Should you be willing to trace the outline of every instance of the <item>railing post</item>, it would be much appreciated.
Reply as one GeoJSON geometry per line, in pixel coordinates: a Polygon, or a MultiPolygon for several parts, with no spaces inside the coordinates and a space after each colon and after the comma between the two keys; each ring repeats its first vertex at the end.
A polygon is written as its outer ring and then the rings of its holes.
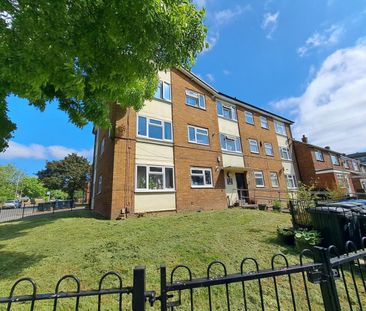
{"type": "Polygon", "coordinates": [[[24,207],[23,205],[22,216],[22,220],[24,217],[25,205],[24,207]]]}
{"type": "Polygon", "coordinates": [[[135,311],[145,311],[145,267],[141,266],[139,266],[134,268],[133,275],[133,285],[132,310],[135,311]]]}
{"type": "Polygon", "coordinates": [[[160,293],[161,311],[166,311],[167,309],[167,302],[166,283],[166,267],[165,265],[161,265],[160,268],[160,293]]]}
{"type": "Polygon", "coordinates": [[[323,279],[320,284],[324,305],[325,311],[341,311],[341,308],[338,296],[337,289],[335,281],[334,274],[330,260],[330,254],[326,248],[318,247],[314,247],[316,248],[318,257],[323,265],[322,269],[323,275],[323,279]]]}

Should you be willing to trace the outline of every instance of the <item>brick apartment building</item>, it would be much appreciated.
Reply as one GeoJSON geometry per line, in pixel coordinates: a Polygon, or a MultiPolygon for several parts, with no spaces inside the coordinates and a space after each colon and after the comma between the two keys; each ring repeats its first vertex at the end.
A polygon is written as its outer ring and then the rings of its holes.
{"type": "Polygon", "coordinates": [[[329,147],[320,147],[308,143],[308,138],[304,135],[301,142],[294,140],[294,148],[296,156],[298,162],[300,179],[302,182],[309,185],[315,182],[320,189],[323,189],[339,187],[344,188],[345,193],[352,195],[356,193],[365,192],[366,188],[366,167],[359,160],[351,158],[345,155],[330,149],[329,147]]]}
{"type": "Polygon", "coordinates": [[[117,218],[123,210],[132,213],[222,209],[238,203],[259,203],[285,197],[287,192],[296,190],[298,177],[297,168],[292,144],[291,121],[279,116],[219,92],[193,74],[184,70],[173,70],[159,73],[160,81],[154,100],[146,102],[144,107],[139,113],[130,108],[124,111],[116,105],[112,108],[112,130],[94,129],[95,138],[92,198],[91,208],[108,218],[117,218]]]}

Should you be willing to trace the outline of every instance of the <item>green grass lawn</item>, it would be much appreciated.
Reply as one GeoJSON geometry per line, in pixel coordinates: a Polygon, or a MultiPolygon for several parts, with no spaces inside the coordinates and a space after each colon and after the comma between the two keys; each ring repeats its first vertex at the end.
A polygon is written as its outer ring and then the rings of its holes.
{"type": "MultiPolygon", "coordinates": [[[[238,209],[218,211],[157,216],[153,217],[133,218],[122,221],[110,221],[94,218],[93,214],[87,211],[73,212],[0,224],[0,296],[7,296],[11,286],[17,278],[28,276],[37,281],[38,293],[53,292],[57,279],[66,274],[74,274],[79,277],[83,289],[97,288],[99,278],[107,271],[118,271],[123,277],[124,285],[132,285],[132,270],[134,266],[145,265],[147,270],[147,290],[155,289],[159,294],[159,265],[164,262],[168,268],[168,275],[176,264],[185,264],[191,267],[195,277],[205,276],[208,263],[219,258],[227,265],[228,273],[239,272],[241,259],[248,256],[256,257],[262,269],[270,267],[272,255],[279,252],[286,254],[290,264],[299,263],[298,254],[293,248],[279,244],[276,237],[276,226],[290,224],[290,216],[285,214],[238,209]]],[[[264,280],[263,289],[266,297],[265,302],[269,311],[275,307],[273,280],[264,280]]],[[[281,301],[285,311],[290,304],[287,277],[279,278],[281,301]]],[[[229,286],[235,311],[242,309],[241,284],[229,286]]],[[[253,310],[259,310],[257,283],[249,282],[249,302],[253,310]]],[[[207,310],[207,290],[195,290],[196,310],[207,310]]],[[[321,297],[317,286],[310,284],[310,292],[315,310],[321,310],[321,297]]],[[[86,310],[96,310],[95,299],[89,298],[81,298],[81,307],[86,310]]],[[[115,310],[117,306],[115,298],[104,297],[104,310],[115,310]]],[[[213,288],[213,295],[217,306],[216,310],[221,310],[220,303],[223,288],[213,288]]],[[[301,275],[293,277],[295,291],[299,293],[303,292],[301,275]]],[[[60,301],[60,310],[71,308],[70,302],[60,301]]],[[[50,303],[41,302],[36,309],[41,310],[49,308],[50,303]]],[[[305,301],[300,299],[298,303],[298,310],[306,310],[305,301]]],[[[73,286],[69,283],[62,288],[71,290],[73,286]]]]}

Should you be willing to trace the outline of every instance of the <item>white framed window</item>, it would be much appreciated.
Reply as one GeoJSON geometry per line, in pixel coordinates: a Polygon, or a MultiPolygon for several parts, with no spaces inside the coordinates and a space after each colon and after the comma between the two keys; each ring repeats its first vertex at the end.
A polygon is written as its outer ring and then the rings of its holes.
{"type": "Polygon", "coordinates": [[[349,169],[350,168],[349,163],[347,159],[344,159],[344,163],[342,164],[344,164],[344,168],[349,169]]]}
{"type": "Polygon", "coordinates": [[[291,154],[289,150],[289,148],[285,147],[281,147],[279,148],[280,150],[280,155],[282,160],[292,160],[291,154]]]}
{"type": "Polygon", "coordinates": [[[218,100],[216,104],[217,110],[217,115],[226,119],[237,121],[237,118],[236,107],[231,105],[221,104],[223,103],[219,101],[218,100]]]}
{"type": "Polygon", "coordinates": [[[352,162],[353,166],[353,167],[355,171],[359,171],[359,166],[357,162],[355,161],[352,162]]]}
{"type": "Polygon", "coordinates": [[[268,119],[266,117],[262,116],[260,116],[260,120],[261,126],[262,128],[269,129],[268,119]]]}
{"type": "Polygon", "coordinates": [[[271,143],[264,143],[265,152],[267,156],[274,156],[274,152],[273,147],[271,143]]]}
{"type": "Polygon", "coordinates": [[[254,174],[255,181],[256,187],[261,188],[265,187],[265,185],[263,173],[262,171],[255,171],[254,174]]]}
{"type": "Polygon", "coordinates": [[[168,82],[160,81],[159,81],[157,90],[156,91],[154,97],[158,99],[162,99],[164,100],[171,101],[171,86],[168,82]]]}
{"type": "Polygon", "coordinates": [[[103,155],[103,154],[105,150],[105,138],[103,138],[101,142],[100,149],[100,156],[103,155]]]}
{"type": "Polygon", "coordinates": [[[191,143],[193,143],[205,145],[209,145],[209,140],[208,129],[192,126],[189,125],[188,128],[188,141],[191,143]]]}
{"type": "Polygon", "coordinates": [[[331,155],[331,160],[333,165],[337,165],[338,167],[339,163],[339,160],[337,156],[335,155],[331,155]]]}
{"type": "Polygon", "coordinates": [[[286,174],[285,177],[288,190],[289,189],[293,189],[297,188],[297,183],[296,176],[294,175],[286,174]]]}
{"type": "Polygon", "coordinates": [[[284,123],[276,120],[274,122],[275,128],[275,132],[278,134],[282,135],[287,136],[286,132],[286,128],[284,123]]]}
{"type": "Polygon", "coordinates": [[[315,157],[317,161],[322,161],[323,163],[324,159],[322,152],[319,150],[315,150],[315,157]]]}
{"type": "Polygon", "coordinates": [[[270,178],[272,186],[272,187],[276,188],[280,187],[279,186],[278,174],[275,172],[270,172],[270,178]]]}
{"type": "Polygon", "coordinates": [[[186,105],[203,109],[206,109],[205,102],[205,96],[203,95],[190,90],[186,90],[186,105]]]}
{"type": "Polygon", "coordinates": [[[191,187],[194,188],[213,188],[212,172],[211,168],[200,168],[194,167],[190,169],[191,179],[191,187]]]}
{"type": "Polygon", "coordinates": [[[346,183],[345,176],[343,174],[337,173],[336,175],[339,186],[343,188],[346,188],[346,183]]]}
{"type": "Polygon", "coordinates": [[[220,140],[221,148],[224,152],[225,151],[240,153],[242,152],[241,148],[241,144],[240,137],[237,137],[224,134],[220,133],[220,140]]]}
{"type": "Polygon", "coordinates": [[[103,178],[101,174],[98,179],[98,181],[97,194],[100,194],[102,192],[102,188],[103,178]]]}
{"type": "Polygon", "coordinates": [[[136,192],[163,191],[174,191],[175,187],[174,182],[174,171],[173,167],[164,166],[146,165],[136,165],[136,192]]]}
{"type": "Polygon", "coordinates": [[[254,117],[252,112],[246,111],[245,112],[245,119],[246,123],[254,125],[254,117]]]}
{"type": "Polygon", "coordinates": [[[143,116],[138,116],[137,136],[156,140],[160,140],[172,142],[173,141],[172,134],[172,126],[171,122],[164,121],[143,116]]]}
{"type": "Polygon", "coordinates": [[[251,153],[254,153],[259,154],[259,149],[257,140],[251,139],[249,139],[249,144],[251,153]]]}

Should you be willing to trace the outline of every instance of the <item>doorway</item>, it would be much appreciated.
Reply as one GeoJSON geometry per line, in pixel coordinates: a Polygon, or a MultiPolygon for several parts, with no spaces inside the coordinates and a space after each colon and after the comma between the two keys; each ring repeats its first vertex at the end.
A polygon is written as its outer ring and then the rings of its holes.
{"type": "Polygon", "coordinates": [[[246,173],[235,173],[236,181],[237,185],[237,189],[238,195],[239,200],[243,200],[248,203],[249,199],[248,192],[248,187],[246,177],[246,173]]]}

